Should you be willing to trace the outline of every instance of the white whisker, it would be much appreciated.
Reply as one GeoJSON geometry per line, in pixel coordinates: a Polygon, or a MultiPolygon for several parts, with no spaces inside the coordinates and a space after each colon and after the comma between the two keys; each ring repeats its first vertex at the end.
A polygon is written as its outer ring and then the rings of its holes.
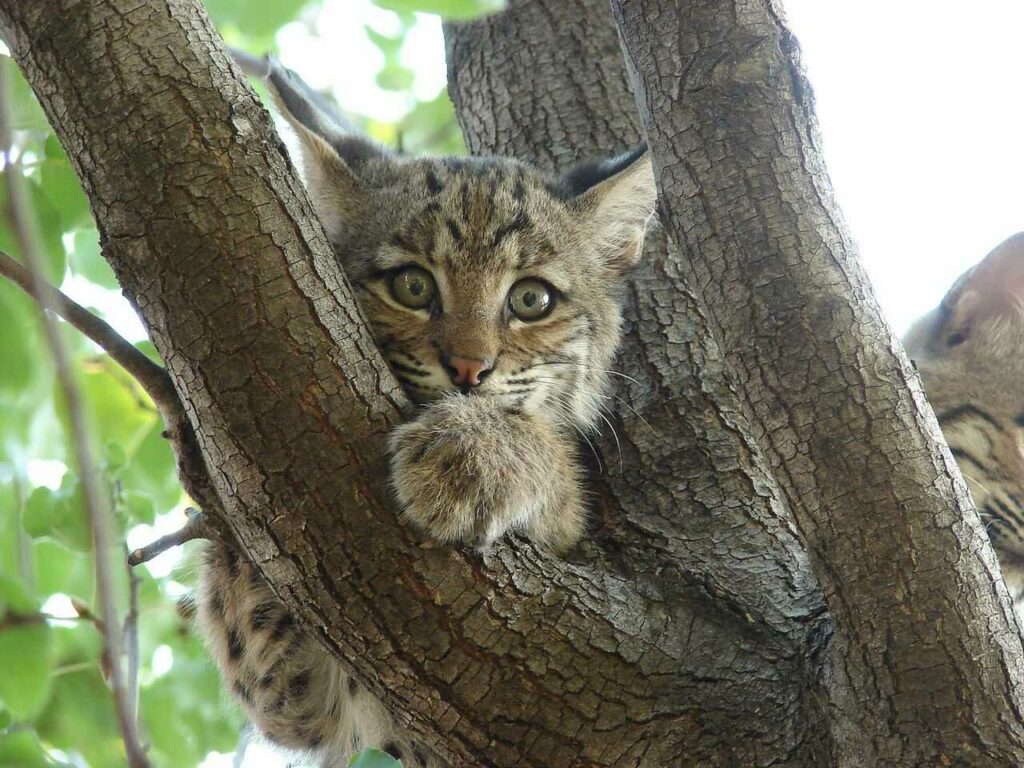
{"type": "Polygon", "coordinates": [[[616,445],[620,467],[620,475],[623,471],[623,459],[620,441],[616,431],[612,423],[604,414],[599,412],[599,416],[609,427],[613,435],[616,445]]]}

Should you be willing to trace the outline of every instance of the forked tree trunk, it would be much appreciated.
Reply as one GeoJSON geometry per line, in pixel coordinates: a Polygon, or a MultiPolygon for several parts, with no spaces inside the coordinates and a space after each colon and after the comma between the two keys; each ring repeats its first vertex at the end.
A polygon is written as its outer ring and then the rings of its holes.
{"type": "Polygon", "coordinates": [[[598,0],[517,1],[501,16],[449,30],[452,89],[473,151],[510,151],[550,165],[636,143],[641,120],[654,148],[665,227],[680,249],[653,235],[647,262],[630,285],[629,334],[618,365],[637,381],[623,383],[612,419],[620,441],[604,435],[594,537],[568,562],[542,558],[522,543],[500,547],[482,563],[469,554],[423,547],[396,522],[384,480],[383,438],[406,404],[376,351],[267,115],[241,81],[196,1],[0,0],[0,29],[50,117],[92,201],[107,256],[166,361],[205,460],[208,476],[229,527],[285,602],[359,678],[460,766],[1015,765],[1024,761],[1018,681],[1024,679],[1020,639],[986,539],[908,367],[880,317],[836,213],[816,145],[810,96],[785,25],[766,2],[621,2],[614,7],[632,71],[628,79],[608,7],[598,0]]]}

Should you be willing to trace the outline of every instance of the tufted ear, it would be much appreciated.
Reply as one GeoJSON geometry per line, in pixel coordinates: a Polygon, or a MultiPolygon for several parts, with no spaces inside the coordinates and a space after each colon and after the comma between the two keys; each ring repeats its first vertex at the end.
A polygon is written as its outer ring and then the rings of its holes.
{"type": "Polygon", "coordinates": [[[551,191],[566,202],[579,218],[582,237],[591,242],[608,264],[621,273],[634,265],[639,258],[647,223],[655,211],[657,193],[650,155],[645,144],[622,155],[605,160],[585,162],[576,166],[558,180],[551,191]]]}
{"type": "Polygon", "coordinates": [[[354,126],[344,119],[322,94],[317,93],[295,73],[269,56],[266,60],[265,78],[278,109],[295,131],[301,148],[303,172],[310,196],[332,240],[337,241],[342,224],[357,214],[364,195],[369,167],[386,165],[392,161],[392,154],[383,147],[358,133],[354,126]]]}
{"type": "Polygon", "coordinates": [[[1018,233],[1000,244],[981,261],[962,275],[948,292],[937,309],[917,322],[906,335],[905,346],[912,356],[939,356],[972,340],[979,328],[987,326],[990,321],[1001,319],[1024,325],[1024,233],[1018,233]]]}

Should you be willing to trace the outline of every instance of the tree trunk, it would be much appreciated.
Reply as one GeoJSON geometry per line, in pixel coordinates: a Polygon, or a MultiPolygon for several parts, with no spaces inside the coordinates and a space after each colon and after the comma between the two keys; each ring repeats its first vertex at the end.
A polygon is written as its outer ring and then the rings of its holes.
{"type": "Polygon", "coordinates": [[[619,366],[638,381],[621,386],[613,422],[622,448],[604,436],[594,537],[567,562],[546,558],[517,542],[484,557],[425,546],[397,523],[386,488],[383,438],[407,406],[374,345],[266,113],[240,79],[196,0],[169,0],[160,7],[123,0],[0,0],[0,29],[52,121],[91,199],[107,257],[167,364],[205,463],[185,481],[212,486],[226,523],[281,598],[362,681],[457,765],[517,766],[821,765],[1019,764],[1021,644],[990,548],[912,375],[881,320],[839,225],[817,151],[808,95],[789,35],[770,9],[715,3],[634,2],[615,8],[642,107],[637,113],[607,7],[594,0],[516,2],[506,14],[451,31],[452,90],[472,149],[514,151],[551,167],[581,153],[604,153],[637,140],[640,117],[655,150],[665,224],[680,249],[652,236],[649,260],[630,285],[629,332],[619,366]]]}

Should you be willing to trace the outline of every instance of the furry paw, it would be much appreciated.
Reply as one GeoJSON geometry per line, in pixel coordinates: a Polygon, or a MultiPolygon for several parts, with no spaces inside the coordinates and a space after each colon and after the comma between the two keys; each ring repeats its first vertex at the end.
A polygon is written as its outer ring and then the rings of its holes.
{"type": "Polygon", "coordinates": [[[559,551],[570,547],[582,534],[585,522],[580,487],[579,470],[572,444],[543,420],[505,408],[486,397],[452,395],[425,408],[415,420],[396,429],[391,436],[393,486],[406,518],[437,541],[471,543],[484,548],[513,528],[521,531],[540,545],[559,551]]]}

